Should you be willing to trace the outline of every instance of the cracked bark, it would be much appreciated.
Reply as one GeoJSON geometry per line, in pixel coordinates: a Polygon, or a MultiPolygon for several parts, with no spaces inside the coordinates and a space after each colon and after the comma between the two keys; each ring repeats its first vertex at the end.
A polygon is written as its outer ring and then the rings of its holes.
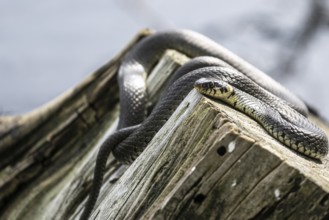
{"type": "MultiPolygon", "coordinates": [[[[122,166],[111,156],[108,162],[104,184],[97,204],[92,216],[101,219],[272,219],[327,218],[329,208],[329,180],[328,157],[321,163],[316,163],[300,156],[280,144],[272,138],[254,121],[225,105],[210,100],[192,91],[181,104],[165,126],[159,131],[143,154],[130,167],[122,166]]],[[[90,187],[96,153],[103,140],[116,127],[118,111],[118,95],[115,74],[123,52],[75,88],[53,102],[27,115],[20,117],[0,117],[0,131],[1,135],[0,150],[0,191],[1,219],[75,219],[80,215],[90,187]]],[[[152,73],[148,81],[156,87],[150,87],[151,101],[155,99],[166,77],[163,73],[172,71],[189,59],[185,56],[173,51],[168,51],[152,73]]],[[[328,134],[329,130],[318,118],[312,117],[313,121],[323,128],[328,134]]],[[[149,32],[143,32],[127,48],[133,44],[149,32]]]]}

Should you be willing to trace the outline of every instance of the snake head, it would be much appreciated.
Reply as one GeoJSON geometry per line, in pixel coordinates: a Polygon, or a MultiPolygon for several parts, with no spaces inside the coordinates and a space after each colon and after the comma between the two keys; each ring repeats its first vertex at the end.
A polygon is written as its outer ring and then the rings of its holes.
{"type": "Polygon", "coordinates": [[[228,97],[233,91],[233,87],[231,86],[227,83],[222,80],[217,79],[213,78],[201,78],[195,82],[194,87],[197,91],[205,95],[211,96],[212,97],[221,98],[228,97]]]}

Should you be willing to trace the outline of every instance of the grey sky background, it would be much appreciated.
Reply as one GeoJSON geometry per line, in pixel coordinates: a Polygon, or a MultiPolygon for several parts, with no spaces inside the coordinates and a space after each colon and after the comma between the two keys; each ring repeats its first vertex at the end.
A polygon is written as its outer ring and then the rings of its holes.
{"type": "Polygon", "coordinates": [[[23,114],[49,101],[80,82],[88,75],[110,59],[127,44],[140,28],[148,27],[156,29],[183,28],[191,29],[203,33],[228,48],[270,75],[315,107],[324,115],[329,115],[329,78],[328,74],[329,62],[329,1],[272,0],[268,1],[254,0],[245,1],[231,0],[220,1],[216,0],[201,1],[197,0],[182,0],[178,1],[168,0],[102,0],[40,1],[36,0],[24,1],[0,0],[0,113],[5,114],[23,114]]]}

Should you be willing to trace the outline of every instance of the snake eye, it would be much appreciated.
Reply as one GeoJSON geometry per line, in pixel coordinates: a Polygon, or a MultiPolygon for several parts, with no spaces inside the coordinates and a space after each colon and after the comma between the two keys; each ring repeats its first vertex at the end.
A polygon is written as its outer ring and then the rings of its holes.
{"type": "Polygon", "coordinates": [[[208,83],[202,83],[201,85],[204,89],[208,89],[209,87],[208,83]]]}
{"type": "Polygon", "coordinates": [[[210,81],[209,84],[209,88],[214,88],[215,84],[214,86],[214,82],[210,81]]]}

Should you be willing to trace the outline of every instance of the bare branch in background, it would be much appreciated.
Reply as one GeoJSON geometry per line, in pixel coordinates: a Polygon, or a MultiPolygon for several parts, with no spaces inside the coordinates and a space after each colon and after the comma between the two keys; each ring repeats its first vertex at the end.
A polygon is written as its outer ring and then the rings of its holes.
{"type": "Polygon", "coordinates": [[[320,0],[310,1],[310,8],[307,17],[306,15],[305,23],[302,25],[300,30],[292,40],[294,42],[290,42],[291,48],[290,53],[284,56],[278,67],[277,73],[282,77],[289,75],[296,74],[294,70],[295,65],[299,57],[304,53],[308,46],[312,41],[318,29],[322,27],[328,23],[328,9],[324,1],[320,0]]]}

